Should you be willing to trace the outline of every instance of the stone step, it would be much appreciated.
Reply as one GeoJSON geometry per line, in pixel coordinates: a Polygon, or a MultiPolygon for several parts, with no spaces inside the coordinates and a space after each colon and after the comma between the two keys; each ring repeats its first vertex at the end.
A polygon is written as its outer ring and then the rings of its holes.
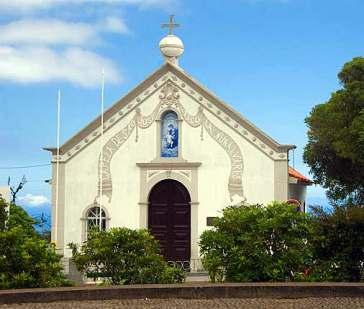
{"type": "Polygon", "coordinates": [[[191,273],[187,273],[186,280],[186,282],[209,282],[209,276],[207,272],[189,272],[191,273]]]}

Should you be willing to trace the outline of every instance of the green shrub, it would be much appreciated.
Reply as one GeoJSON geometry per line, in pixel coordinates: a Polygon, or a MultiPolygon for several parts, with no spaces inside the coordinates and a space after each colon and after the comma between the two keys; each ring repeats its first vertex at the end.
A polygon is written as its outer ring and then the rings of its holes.
{"type": "Polygon", "coordinates": [[[151,236],[147,230],[133,230],[125,228],[113,228],[107,231],[91,231],[87,241],[79,248],[74,244],[69,244],[73,251],[73,259],[79,271],[86,273],[87,275],[95,278],[102,277],[114,284],[130,284],[153,283],[172,283],[183,282],[185,278],[185,274],[181,269],[170,267],[158,253],[158,242],[151,236]]]}
{"type": "Polygon", "coordinates": [[[312,253],[310,241],[313,235],[313,226],[308,216],[296,210],[292,205],[276,202],[265,207],[257,205],[234,207],[229,207],[223,210],[223,216],[215,221],[214,229],[206,231],[202,234],[200,244],[204,267],[208,271],[212,281],[231,281],[235,282],[252,281],[271,281],[302,280],[304,271],[312,264],[312,253]]]}
{"type": "Polygon", "coordinates": [[[360,281],[363,273],[364,255],[364,206],[359,206],[348,205],[344,206],[335,206],[331,212],[325,212],[322,208],[316,207],[312,208],[313,219],[317,236],[313,242],[315,263],[311,270],[310,276],[310,280],[317,281],[360,281]]]}
{"type": "MultiPolygon", "coordinates": [[[[60,261],[60,256],[56,254],[55,248],[39,237],[36,233],[32,225],[34,221],[19,207],[15,205],[11,205],[10,214],[10,218],[2,218],[1,220],[8,219],[6,225],[0,222],[2,229],[0,232],[0,289],[15,288],[55,287],[58,286],[70,285],[70,282],[65,279],[62,273],[62,267],[60,261]]],[[[1,202],[0,207],[6,207],[7,203],[1,202]]]]}

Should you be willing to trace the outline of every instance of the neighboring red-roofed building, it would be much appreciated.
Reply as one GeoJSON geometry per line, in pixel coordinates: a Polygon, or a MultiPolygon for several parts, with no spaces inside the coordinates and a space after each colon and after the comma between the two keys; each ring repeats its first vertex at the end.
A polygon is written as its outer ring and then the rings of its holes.
{"type": "Polygon", "coordinates": [[[297,182],[304,184],[310,185],[313,184],[312,180],[311,180],[293,168],[291,167],[290,166],[288,170],[289,174],[289,178],[290,177],[297,179],[297,182]]]}
{"type": "Polygon", "coordinates": [[[290,166],[288,170],[289,178],[289,201],[291,201],[295,200],[295,201],[299,202],[301,211],[305,212],[307,188],[307,186],[313,185],[313,181],[308,178],[290,166]]]}

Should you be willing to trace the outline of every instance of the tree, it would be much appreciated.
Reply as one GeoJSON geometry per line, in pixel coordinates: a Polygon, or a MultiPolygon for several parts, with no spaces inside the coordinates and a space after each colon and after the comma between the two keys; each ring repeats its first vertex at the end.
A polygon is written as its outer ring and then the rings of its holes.
{"type": "Polygon", "coordinates": [[[86,273],[86,275],[95,279],[100,277],[109,281],[113,284],[130,284],[153,283],[175,283],[184,281],[185,275],[181,269],[169,266],[158,253],[158,243],[154,238],[147,230],[133,230],[126,228],[113,228],[107,231],[102,231],[92,230],[86,242],[79,248],[74,244],[69,244],[73,252],[73,259],[79,271],[86,273]]]}
{"type": "Polygon", "coordinates": [[[25,175],[23,175],[22,179],[16,188],[11,186],[10,185],[10,176],[8,179],[8,186],[10,186],[10,189],[12,198],[11,203],[14,204],[15,204],[16,201],[16,197],[18,193],[24,186],[27,182],[25,175]]]}
{"type": "Polygon", "coordinates": [[[206,231],[202,234],[200,244],[204,267],[209,273],[211,280],[240,282],[247,281],[273,281],[298,280],[302,279],[304,271],[312,264],[312,252],[309,240],[313,237],[313,227],[308,215],[297,211],[295,206],[285,203],[275,202],[265,207],[261,205],[254,205],[224,208],[222,217],[215,220],[214,229],[206,231]]]}
{"type": "Polygon", "coordinates": [[[310,166],[315,182],[328,189],[328,196],[332,201],[343,202],[348,201],[358,204],[364,204],[364,83],[364,58],[358,57],[345,64],[338,77],[342,85],[341,89],[332,94],[330,99],[326,103],[320,104],[315,106],[305,121],[308,126],[308,143],[305,148],[304,155],[304,161],[310,166]]]}
{"type": "Polygon", "coordinates": [[[310,276],[311,280],[320,281],[360,281],[364,265],[364,206],[344,206],[335,206],[331,212],[324,211],[321,207],[312,207],[312,217],[315,224],[315,237],[312,242],[314,250],[314,264],[310,276]]]}
{"type": "Polygon", "coordinates": [[[36,222],[32,217],[30,217],[24,209],[12,203],[9,204],[10,211],[10,215],[8,219],[7,226],[8,230],[16,227],[20,227],[25,231],[27,235],[32,236],[36,235],[36,231],[33,225],[37,223],[36,222]]]}

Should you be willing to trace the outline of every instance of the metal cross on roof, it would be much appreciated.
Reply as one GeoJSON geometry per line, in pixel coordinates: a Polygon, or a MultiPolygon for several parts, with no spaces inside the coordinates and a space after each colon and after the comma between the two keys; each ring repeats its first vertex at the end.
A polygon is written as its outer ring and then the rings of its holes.
{"type": "Polygon", "coordinates": [[[169,28],[169,35],[172,35],[173,33],[174,28],[179,27],[180,27],[180,24],[174,23],[174,15],[170,15],[169,23],[168,24],[166,23],[162,24],[162,28],[169,28]]]}

